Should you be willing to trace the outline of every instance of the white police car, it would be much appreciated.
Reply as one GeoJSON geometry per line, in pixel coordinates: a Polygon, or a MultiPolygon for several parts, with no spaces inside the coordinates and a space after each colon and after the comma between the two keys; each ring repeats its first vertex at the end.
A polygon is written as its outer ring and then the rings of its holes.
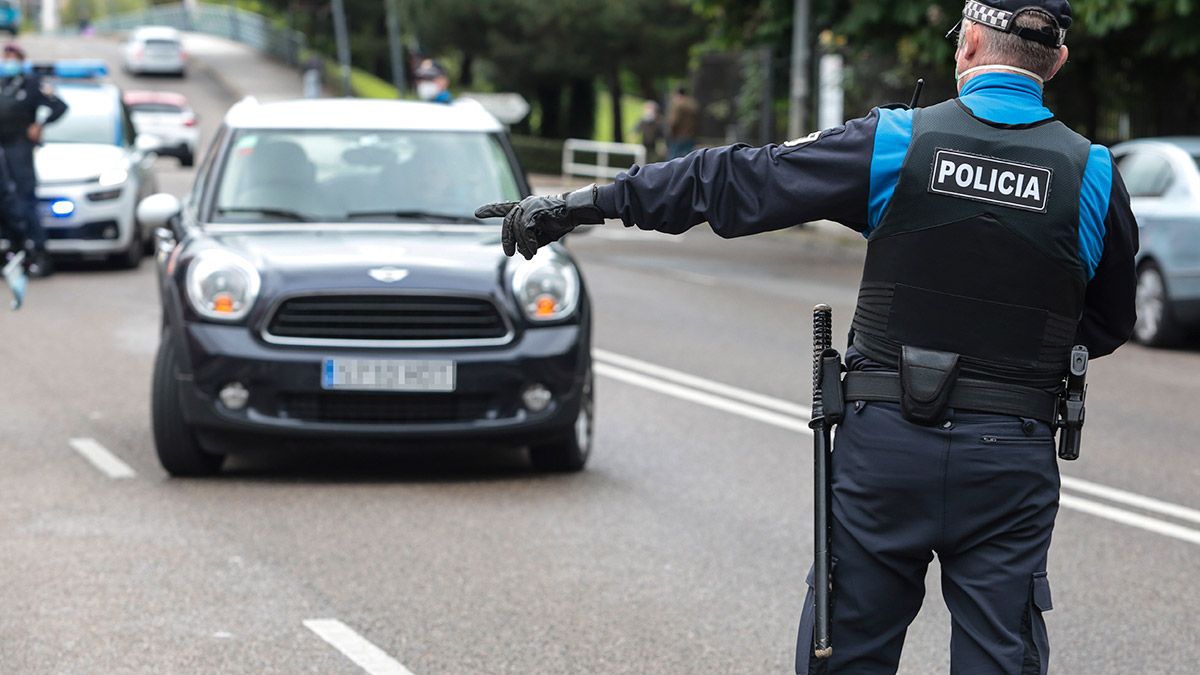
{"type": "Polygon", "coordinates": [[[118,86],[104,80],[107,70],[103,61],[61,61],[35,68],[55,89],[56,95],[69,105],[68,113],[44,129],[44,145],[36,151],[35,161],[39,182],[37,191],[41,218],[48,237],[47,250],[55,256],[80,256],[88,258],[105,258],[123,267],[136,267],[152,241],[151,232],[138,223],[134,214],[139,199],[156,191],[156,182],[150,169],[154,159],[154,138],[135,143],[135,132],[118,86]]]}

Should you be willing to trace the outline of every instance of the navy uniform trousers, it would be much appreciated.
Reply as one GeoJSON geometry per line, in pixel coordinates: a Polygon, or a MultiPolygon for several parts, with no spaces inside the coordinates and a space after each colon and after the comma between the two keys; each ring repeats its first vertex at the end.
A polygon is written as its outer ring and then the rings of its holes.
{"type": "Polygon", "coordinates": [[[906,631],[922,605],[927,567],[936,552],[940,562],[943,597],[953,618],[950,642],[951,672],[956,675],[1046,673],[1049,652],[1042,612],[1052,609],[1046,562],[1059,496],[1059,476],[1053,434],[1048,424],[1016,417],[950,410],[941,426],[920,426],[906,421],[895,404],[858,401],[847,405],[844,422],[837,430],[832,457],[832,525],[833,591],[831,624],[832,656],[827,662],[812,658],[813,606],[811,584],[802,615],[797,651],[797,673],[896,673],[906,631]]]}

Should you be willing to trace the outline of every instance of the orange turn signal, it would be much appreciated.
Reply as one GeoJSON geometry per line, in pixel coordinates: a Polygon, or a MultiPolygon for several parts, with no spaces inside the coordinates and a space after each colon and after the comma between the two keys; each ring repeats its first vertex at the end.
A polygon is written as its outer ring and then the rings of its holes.
{"type": "Polygon", "coordinates": [[[542,317],[551,316],[557,310],[557,302],[550,296],[544,295],[537,298],[536,303],[536,315],[542,317]]]}
{"type": "Polygon", "coordinates": [[[220,293],[214,297],[212,309],[216,312],[223,313],[234,313],[234,301],[231,295],[227,293],[220,293]]]}

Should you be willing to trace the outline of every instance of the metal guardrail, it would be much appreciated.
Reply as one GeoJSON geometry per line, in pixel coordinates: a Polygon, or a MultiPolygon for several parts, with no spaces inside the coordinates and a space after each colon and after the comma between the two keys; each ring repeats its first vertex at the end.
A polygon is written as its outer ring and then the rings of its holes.
{"type": "Polygon", "coordinates": [[[634,164],[644,165],[646,160],[646,148],[638,144],[603,142],[580,139],[568,139],[564,142],[562,157],[562,175],[584,176],[598,178],[614,178],[634,164]],[[596,154],[596,164],[577,163],[575,154],[579,152],[596,154]],[[632,158],[633,161],[622,166],[609,166],[609,160],[613,155],[632,158]]]}
{"type": "Polygon", "coordinates": [[[147,25],[170,26],[180,30],[207,33],[242,43],[291,65],[299,66],[306,44],[305,37],[301,32],[277,25],[273,20],[262,15],[223,4],[193,3],[194,9],[190,11],[185,3],[172,3],[97,19],[92,25],[98,32],[121,32],[147,25]]]}

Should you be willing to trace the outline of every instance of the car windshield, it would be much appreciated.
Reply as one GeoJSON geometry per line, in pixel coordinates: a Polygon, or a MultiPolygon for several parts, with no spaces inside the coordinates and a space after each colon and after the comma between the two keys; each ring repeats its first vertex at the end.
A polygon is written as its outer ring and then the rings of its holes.
{"type": "Polygon", "coordinates": [[[82,86],[59,86],[55,92],[69,107],[68,111],[55,122],[45,127],[43,140],[48,143],[96,143],[110,145],[117,144],[118,134],[121,127],[119,112],[114,93],[105,87],[82,86]]]}
{"type": "Polygon", "coordinates": [[[226,154],[214,205],[213,222],[385,222],[398,220],[478,224],[472,212],[483,203],[520,199],[520,192],[513,168],[497,137],[483,132],[328,130],[244,130],[233,138],[231,151],[226,154]]]}

